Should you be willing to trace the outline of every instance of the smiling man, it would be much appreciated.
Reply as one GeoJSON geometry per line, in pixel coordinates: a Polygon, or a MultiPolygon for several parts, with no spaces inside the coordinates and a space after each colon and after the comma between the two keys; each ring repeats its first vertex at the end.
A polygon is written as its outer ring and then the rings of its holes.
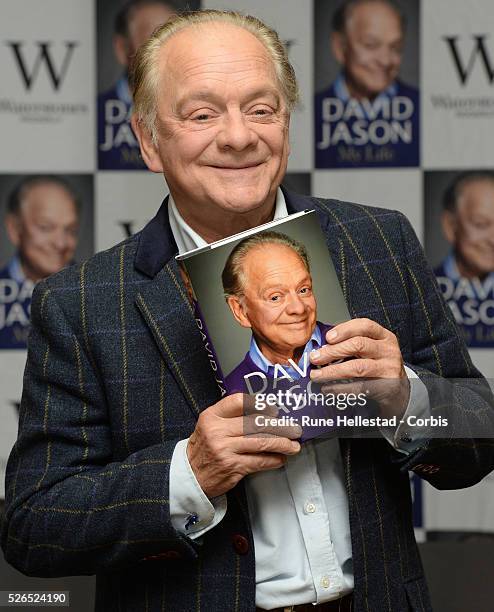
{"type": "Polygon", "coordinates": [[[34,284],[44,278],[59,271],[74,261],[74,256],[78,241],[79,221],[79,205],[72,190],[66,182],[59,177],[44,175],[27,177],[18,184],[9,196],[5,225],[8,236],[16,251],[4,268],[0,270],[0,303],[3,310],[0,316],[0,348],[25,348],[29,326],[30,305],[34,284]]]}
{"type": "Polygon", "coordinates": [[[418,140],[419,98],[417,89],[402,82],[398,77],[402,62],[406,23],[405,18],[394,0],[344,0],[333,16],[331,40],[331,51],[341,68],[341,72],[329,88],[316,94],[315,101],[316,141],[316,167],[387,166],[403,166],[418,165],[418,140]]]}
{"type": "Polygon", "coordinates": [[[458,174],[445,191],[443,198],[443,210],[441,219],[443,232],[451,247],[450,252],[435,270],[436,275],[444,296],[454,313],[457,323],[461,325],[468,345],[475,347],[491,347],[493,342],[494,304],[494,173],[490,171],[470,171],[458,174]]]}
{"type": "MultiPolygon", "coordinates": [[[[266,610],[388,612],[431,609],[412,525],[408,470],[413,470],[439,488],[463,487],[479,482],[494,466],[493,444],[482,443],[467,434],[481,424],[485,436],[494,420],[488,387],[472,365],[408,221],[398,213],[335,201],[299,196],[279,189],[289,154],[289,115],[297,100],[297,83],[278,34],[255,18],[229,12],[201,11],[177,16],[161,27],[137,53],[133,83],[135,110],[133,122],[147,166],[164,175],[171,192],[152,221],[137,235],[81,264],[39,283],[33,297],[31,334],[18,441],[8,462],[2,543],[7,560],[25,573],[38,575],[97,574],[96,609],[103,611],[212,610],[219,612],[266,610]],[[321,367],[310,374],[322,382],[342,378],[394,378],[405,383],[406,393],[393,406],[396,415],[428,409],[427,393],[417,395],[407,379],[436,380],[441,376],[473,379],[472,389],[466,383],[455,385],[448,411],[462,437],[461,446],[453,440],[418,440],[414,433],[388,440],[327,440],[299,445],[300,428],[287,427],[282,436],[243,436],[244,395],[238,393],[221,398],[174,255],[272,219],[315,208],[353,319],[331,329],[310,359],[321,367]]],[[[303,275],[297,296],[284,268],[279,267],[297,315],[293,341],[302,344],[315,317],[301,263],[293,259],[293,275],[303,275]]],[[[262,315],[257,323],[261,340],[268,337],[262,315]]]]}
{"type": "Polygon", "coordinates": [[[98,109],[98,168],[103,169],[130,170],[135,169],[140,170],[146,167],[140,155],[139,146],[130,126],[130,115],[132,103],[132,97],[129,87],[128,79],[131,63],[138,49],[151,35],[156,28],[167,21],[176,11],[172,0],[127,0],[116,14],[112,41],[114,54],[123,71],[116,83],[109,89],[99,94],[97,103],[98,109]]]}
{"type": "Polygon", "coordinates": [[[284,234],[273,231],[265,231],[259,234],[246,238],[237,245],[227,259],[222,275],[223,284],[226,300],[235,319],[241,326],[252,330],[252,337],[249,350],[242,362],[225,378],[225,385],[230,391],[249,392],[256,391],[251,383],[252,376],[247,375],[260,372],[272,377],[275,364],[282,364],[286,373],[294,379],[301,377],[296,368],[304,372],[310,369],[309,352],[322,346],[326,333],[331,327],[317,321],[317,304],[312,288],[312,280],[307,252],[304,245],[284,234]]]}

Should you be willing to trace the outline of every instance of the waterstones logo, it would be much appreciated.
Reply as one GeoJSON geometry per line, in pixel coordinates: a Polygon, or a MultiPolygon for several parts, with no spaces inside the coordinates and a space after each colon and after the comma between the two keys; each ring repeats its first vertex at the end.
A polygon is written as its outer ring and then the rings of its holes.
{"type": "Polygon", "coordinates": [[[25,43],[12,41],[5,44],[11,49],[19,71],[22,80],[26,90],[30,91],[37,80],[42,66],[44,66],[46,75],[51,83],[54,90],[58,91],[62,85],[65,78],[75,49],[79,44],[74,41],[69,41],[65,42],[65,49],[62,55],[55,61],[53,56],[52,43],[46,42],[36,42],[37,50],[34,61],[28,64],[23,47],[25,43]]]}
{"type": "MultiPolygon", "coordinates": [[[[32,44],[21,41],[8,41],[4,44],[9,48],[22,84],[28,94],[34,94],[39,85],[48,83],[55,94],[60,93],[64,86],[76,49],[80,44],[75,41],[65,41],[62,46],[55,45],[51,42],[37,41],[32,44]]],[[[21,122],[36,123],[56,123],[68,117],[89,113],[88,104],[79,101],[61,102],[55,99],[45,100],[37,100],[27,96],[21,99],[5,98],[0,98],[0,113],[16,115],[21,122]]]]}
{"type": "Polygon", "coordinates": [[[442,37],[448,47],[461,85],[466,86],[477,63],[480,63],[483,67],[488,84],[492,85],[494,82],[494,63],[491,58],[486,41],[489,35],[485,34],[479,35],[472,35],[472,45],[470,46],[469,55],[466,49],[467,45],[462,44],[460,49],[459,39],[459,35],[442,37]]]}
{"type": "MultiPolygon", "coordinates": [[[[478,85],[480,74],[488,86],[494,85],[494,59],[490,52],[487,34],[476,34],[466,40],[457,35],[442,37],[449,52],[456,75],[461,86],[465,88],[476,78],[478,85]]],[[[449,94],[435,94],[431,96],[432,105],[436,109],[452,112],[459,118],[470,118],[494,116],[494,96],[484,95],[457,96],[449,94]]]]}

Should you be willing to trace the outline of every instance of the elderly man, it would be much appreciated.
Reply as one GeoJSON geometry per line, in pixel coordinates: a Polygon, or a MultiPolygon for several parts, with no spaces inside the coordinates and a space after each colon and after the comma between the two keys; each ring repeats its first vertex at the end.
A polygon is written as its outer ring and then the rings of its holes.
{"type": "Polygon", "coordinates": [[[476,347],[492,347],[494,340],[493,328],[494,322],[494,173],[489,171],[472,171],[458,174],[445,192],[443,200],[442,226],[444,234],[451,246],[451,251],[435,270],[441,289],[453,312],[457,322],[462,326],[468,345],[476,347]]]}
{"type": "Polygon", "coordinates": [[[222,280],[226,299],[234,318],[241,326],[252,330],[252,336],[249,350],[242,362],[226,377],[225,384],[229,392],[255,392],[256,388],[252,384],[254,373],[262,373],[272,377],[274,364],[283,364],[283,371],[293,379],[300,378],[300,372],[307,374],[310,368],[309,351],[320,348],[324,343],[325,334],[332,328],[317,321],[317,306],[313,290],[308,255],[304,245],[284,234],[274,231],[266,231],[244,239],[236,246],[228,258],[223,271],[222,280]]]}
{"type": "Polygon", "coordinates": [[[103,169],[146,169],[139,152],[139,146],[130,126],[130,116],[132,101],[128,80],[128,73],[133,58],[137,50],[149,37],[156,28],[167,21],[175,11],[172,2],[167,0],[127,0],[116,16],[114,27],[113,46],[116,59],[124,71],[113,87],[98,96],[98,168],[103,169]]]}
{"type": "Polygon", "coordinates": [[[300,448],[296,431],[286,430],[286,437],[243,437],[243,396],[237,393],[219,400],[219,392],[173,255],[297,210],[316,209],[353,318],[331,330],[314,361],[320,365],[318,380],[358,376],[406,378],[404,360],[422,379],[445,376],[477,378],[474,389],[457,388],[449,408],[463,434],[481,419],[483,425],[493,422],[485,385],[471,362],[444,305],[411,227],[399,213],[294,195],[278,189],[287,165],[289,113],[298,96],[294,74],[278,36],[255,18],[213,11],[178,16],[159,29],[138,53],[134,74],[135,126],[144,159],[151,170],[164,173],[172,194],[141,233],[80,265],[40,283],[34,292],[31,342],[27,366],[19,438],[8,465],[6,509],[2,540],[7,560],[25,573],[47,576],[97,573],[97,610],[213,610],[296,609],[345,610],[389,612],[430,609],[425,581],[412,530],[408,470],[413,470],[441,489],[476,484],[494,466],[493,445],[466,438],[459,446],[450,440],[395,440],[401,451],[385,440],[329,440],[300,448]],[[337,366],[330,363],[344,355],[352,358],[337,366]]]}
{"type": "Polygon", "coordinates": [[[0,306],[2,314],[0,318],[0,348],[25,348],[29,326],[29,316],[32,292],[35,283],[72,263],[78,239],[79,219],[79,205],[75,195],[69,185],[62,178],[46,175],[27,177],[20,182],[9,196],[5,224],[8,236],[17,251],[0,273],[0,306]]]}
{"type": "Polygon", "coordinates": [[[316,167],[389,166],[416,166],[419,162],[419,92],[398,79],[402,58],[403,41],[405,33],[405,20],[394,0],[345,0],[334,14],[331,47],[334,56],[343,69],[329,88],[317,94],[315,98],[316,167]]]}

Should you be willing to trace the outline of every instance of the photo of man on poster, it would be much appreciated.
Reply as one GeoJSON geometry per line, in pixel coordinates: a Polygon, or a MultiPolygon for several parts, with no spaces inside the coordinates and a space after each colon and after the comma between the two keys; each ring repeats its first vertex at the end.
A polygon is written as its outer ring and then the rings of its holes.
{"type": "Polygon", "coordinates": [[[136,169],[145,170],[146,167],[140,155],[138,143],[132,131],[129,120],[132,102],[128,79],[129,66],[135,53],[141,44],[146,41],[156,28],[167,21],[176,11],[175,4],[170,0],[128,0],[118,11],[114,18],[112,43],[114,56],[121,68],[121,73],[118,79],[113,85],[98,96],[98,168],[103,169],[136,169]]]}
{"type": "Polygon", "coordinates": [[[442,202],[441,225],[443,233],[450,246],[449,252],[435,269],[435,273],[444,296],[453,312],[457,323],[462,327],[468,345],[476,347],[492,347],[494,343],[494,171],[470,171],[457,174],[444,191],[442,202]]]}
{"type": "MultiPolygon", "coordinates": [[[[319,91],[315,97],[316,168],[391,166],[417,166],[419,162],[419,92],[415,87],[402,81],[400,77],[405,50],[409,13],[416,7],[416,3],[407,3],[407,9],[393,0],[344,0],[331,16],[330,46],[332,58],[337,61],[338,71],[330,86],[319,91]]],[[[321,39],[328,48],[327,19],[316,18],[321,39]]],[[[327,62],[327,52],[321,53],[316,43],[316,62],[327,62]]],[[[317,4],[316,13],[328,9],[317,4]]]]}
{"type": "MultiPolygon", "coordinates": [[[[81,202],[72,184],[62,176],[50,175],[28,175],[14,180],[2,180],[2,190],[5,194],[2,203],[4,231],[7,239],[0,251],[0,349],[25,349],[29,330],[30,308],[33,289],[37,282],[74,263],[81,232],[81,202]],[[11,185],[10,191],[6,185],[11,185]]],[[[92,250],[92,239],[88,250],[84,250],[88,255],[92,250]]],[[[87,182],[87,177],[80,177],[79,182],[87,182]]]]}

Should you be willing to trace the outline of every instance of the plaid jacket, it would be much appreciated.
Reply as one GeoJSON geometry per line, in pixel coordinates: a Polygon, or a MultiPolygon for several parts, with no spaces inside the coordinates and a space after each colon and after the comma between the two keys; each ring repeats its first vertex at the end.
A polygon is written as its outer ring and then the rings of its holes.
{"type": "MultiPolygon", "coordinates": [[[[255,556],[243,484],[228,493],[228,510],[225,518],[198,543],[176,532],[170,523],[168,491],[169,464],[176,442],[192,434],[199,411],[220,399],[173,256],[176,248],[169,226],[166,203],[141,233],[77,266],[73,266],[37,285],[32,302],[32,326],[20,417],[19,436],[8,463],[6,509],[1,541],[7,560],[25,574],[50,577],[74,574],[97,574],[96,610],[153,611],[253,612],[255,608],[255,556]]],[[[479,372],[474,368],[412,230],[404,216],[394,211],[286,194],[289,211],[316,208],[351,316],[372,318],[398,335],[404,359],[422,377],[472,377],[479,389],[458,387],[449,410],[466,432],[471,422],[482,419],[492,425],[493,417],[479,372]]],[[[406,458],[383,440],[341,440],[349,503],[355,579],[354,608],[356,612],[395,612],[431,610],[412,525],[408,470],[413,470],[438,488],[457,488],[475,484],[494,467],[493,440],[432,440],[406,458]]]]}

